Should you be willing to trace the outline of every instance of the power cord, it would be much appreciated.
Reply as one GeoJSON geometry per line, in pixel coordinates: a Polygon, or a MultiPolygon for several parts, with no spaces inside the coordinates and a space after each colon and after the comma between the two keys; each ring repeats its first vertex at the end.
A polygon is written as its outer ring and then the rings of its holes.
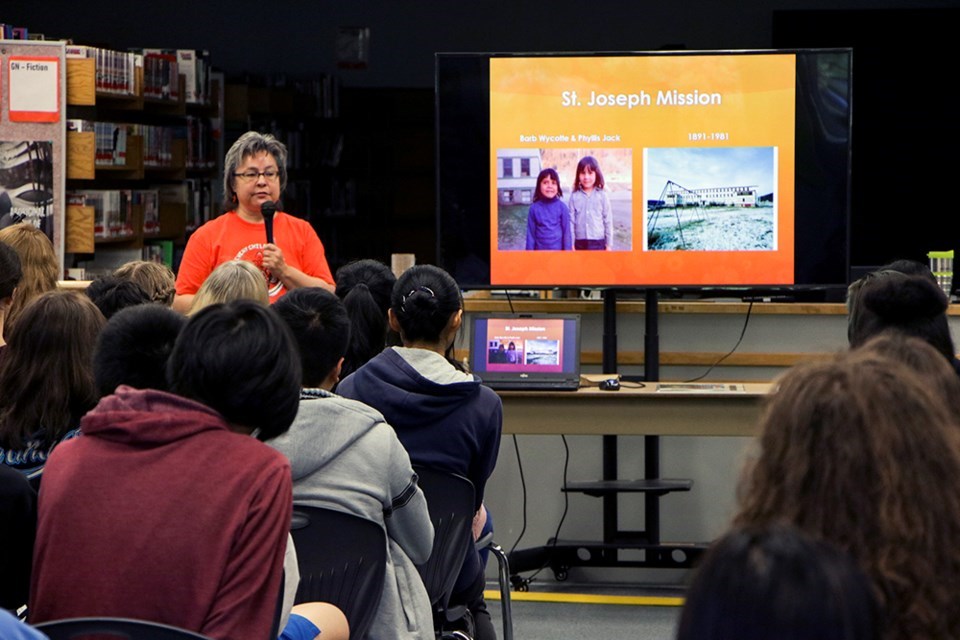
{"type": "Polygon", "coordinates": [[[568,483],[568,472],[570,457],[569,446],[565,435],[561,435],[565,451],[563,477],[564,509],[551,542],[547,547],[548,551],[546,555],[547,561],[537,569],[529,577],[525,578],[520,582],[521,590],[526,590],[526,587],[550,564],[549,559],[551,555],[551,551],[557,546],[559,538],[559,534],[568,512],[569,506],[569,493],[566,491],[568,483]]]}
{"type": "Polygon", "coordinates": [[[512,438],[516,455],[522,492],[522,527],[520,533],[510,549],[508,556],[514,552],[525,533],[527,526],[527,492],[523,467],[516,434],[512,434],[512,438]]]}
{"type": "Polygon", "coordinates": [[[750,319],[753,306],[753,301],[750,301],[743,326],[739,337],[733,348],[715,362],[701,375],[683,382],[688,383],[696,382],[704,378],[717,366],[736,351],[740,345],[745,335],[750,319]]]}

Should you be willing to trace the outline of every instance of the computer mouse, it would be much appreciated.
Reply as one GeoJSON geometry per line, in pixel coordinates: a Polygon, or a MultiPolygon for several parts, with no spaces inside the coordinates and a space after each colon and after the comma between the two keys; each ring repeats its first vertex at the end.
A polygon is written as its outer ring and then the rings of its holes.
{"type": "Polygon", "coordinates": [[[599,384],[599,389],[606,391],[620,391],[620,381],[614,378],[612,379],[603,380],[599,384]]]}

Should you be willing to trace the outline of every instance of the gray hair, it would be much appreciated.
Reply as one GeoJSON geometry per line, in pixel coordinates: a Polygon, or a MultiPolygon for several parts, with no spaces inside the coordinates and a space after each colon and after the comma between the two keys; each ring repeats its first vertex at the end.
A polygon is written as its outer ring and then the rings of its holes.
{"type": "Polygon", "coordinates": [[[223,205],[226,212],[236,207],[232,199],[235,193],[234,185],[236,178],[234,174],[244,159],[265,152],[273,156],[278,166],[281,194],[285,188],[288,180],[287,168],[287,147],[272,135],[253,131],[248,131],[240,136],[227,152],[224,161],[223,186],[224,200],[223,205]]]}

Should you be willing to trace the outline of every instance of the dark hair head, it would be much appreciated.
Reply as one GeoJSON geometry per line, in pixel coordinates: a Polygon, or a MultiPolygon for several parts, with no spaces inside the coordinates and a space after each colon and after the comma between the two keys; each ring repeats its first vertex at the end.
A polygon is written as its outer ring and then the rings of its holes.
{"type": "Polygon", "coordinates": [[[94,372],[98,393],[103,396],[113,393],[119,385],[126,385],[140,389],[167,390],[166,365],[176,340],[186,321],[183,316],[160,304],[144,304],[120,310],[107,323],[99,337],[94,356],[94,372]]]}
{"type": "Polygon", "coordinates": [[[285,145],[270,134],[266,134],[255,131],[248,131],[240,136],[227,152],[225,156],[223,171],[223,190],[224,198],[223,207],[226,212],[236,207],[231,198],[237,193],[235,188],[236,180],[235,174],[245,158],[252,157],[264,152],[272,156],[276,162],[279,173],[279,186],[281,194],[286,187],[288,178],[287,165],[287,149],[285,145]]]}
{"type": "Polygon", "coordinates": [[[10,246],[4,242],[0,242],[0,300],[11,297],[22,277],[22,272],[20,260],[16,251],[10,246]]]}
{"type": "Polygon", "coordinates": [[[201,403],[220,413],[228,423],[253,430],[259,429],[259,438],[266,441],[287,431],[297,413],[301,378],[301,367],[289,329],[269,308],[251,300],[237,300],[232,302],[206,307],[190,318],[174,345],[167,367],[167,380],[172,392],[201,403]]]}
{"type": "Polygon", "coordinates": [[[387,328],[387,311],[390,307],[391,297],[396,278],[388,266],[376,260],[359,260],[341,267],[336,273],[336,295],[343,301],[351,323],[350,337],[341,374],[344,378],[383,350],[386,344],[387,328]]]}
{"type": "Polygon", "coordinates": [[[676,640],[776,639],[781,640],[876,640],[880,638],[877,607],[868,581],[852,559],[831,545],[818,542],[785,524],[732,530],[712,545],[699,567],[685,599],[676,640]]]}
{"type": "Polygon", "coordinates": [[[456,281],[444,269],[431,265],[415,265],[402,274],[394,287],[391,302],[391,308],[401,330],[401,335],[404,343],[418,342],[422,341],[434,343],[440,340],[453,315],[462,309],[462,297],[456,281]]]}
{"type": "Polygon", "coordinates": [[[303,287],[289,292],[273,305],[273,309],[289,327],[298,347],[303,371],[302,387],[317,388],[329,376],[346,350],[350,333],[350,322],[343,304],[337,296],[321,288],[313,287],[303,287]]]}
{"type": "Polygon", "coordinates": [[[879,268],[878,271],[896,271],[903,274],[913,276],[924,276],[936,284],[936,278],[933,274],[928,265],[917,261],[906,259],[898,259],[879,268]]]}
{"type": "Polygon", "coordinates": [[[118,278],[113,276],[102,276],[91,282],[85,292],[108,320],[116,313],[125,308],[153,302],[151,297],[135,282],[118,278]]]}
{"type": "Polygon", "coordinates": [[[602,172],[596,159],[592,156],[584,156],[577,164],[576,174],[574,184],[574,191],[581,189],[580,180],[580,175],[585,169],[590,168],[596,175],[595,188],[603,189],[605,184],[602,172]]]}
{"type": "Polygon", "coordinates": [[[557,193],[556,197],[562,197],[563,195],[562,189],[559,176],[556,170],[552,168],[544,168],[538,175],[536,183],[536,187],[533,198],[533,201],[537,201],[545,199],[540,190],[541,183],[545,178],[550,177],[557,185],[557,193]]]}
{"type": "Polygon", "coordinates": [[[13,327],[8,344],[0,363],[0,446],[18,448],[26,440],[42,429],[44,446],[49,446],[59,441],[68,431],[77,427],[80,417],[93,407],[97,400],[92,366],[94,346],[105,321],[103,315],[87,297],[79,293],[67,291],[52,291],[41,295],[25,307],[20,317],[23,321],[13,327]]]}
{"type": "Polygon", "coordinates": [[[904,364],[868,351],[851,351],[824,362],[797,365],[783,377],[761,416],[760,454],[744,475],[739,497],[740,510],[734,521],[739,526],[765,526],[782,520],[816,538],[833,543],[853,556],[871,581],[887,619],[884,624],[891,638],[960,637],[960,609],[954,606],[960,586],[960,556],[942,551],[953,548],[960,536],[960,434],[955,417],[928,383],[904,364]]]}
{"type": "Polygon", "coordinates": [[[950,361],[954,360],[955,352],[946,314],[949,303],[947,297],[935,282],[924,276],[909,276],[897,271],[882,271],[864,280],[851,298],[848,321],[848,336],[851,347],[857,347],[870,338],[886,330],[892,329],[926,340],[950,361]]]}

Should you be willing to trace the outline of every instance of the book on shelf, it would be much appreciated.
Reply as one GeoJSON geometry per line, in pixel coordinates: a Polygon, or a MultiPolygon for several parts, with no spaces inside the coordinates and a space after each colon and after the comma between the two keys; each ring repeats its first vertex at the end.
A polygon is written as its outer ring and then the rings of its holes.
{"type": "Polygon", "coordinates": [[[81,119],[66,119],[66,130],[76,132],[95,132],[95,124],[93,121],[81,119]]]}
{"type": "Polygon", "coordinates": [[[92,48],[83,45],[67,44],[65,47],[65,58],[81,59],[91,57],[89,50],[92,48]]]}
{"type": "Polygon", "coordinates": [[[130,52],[117,51],[90,46],[71,44],[65,46],[65,57],[74,59],[91,58],[95,60],[95,87],[97,92],[105,94],[131,96],[136,95],[136,78],[135,69],[137,65],[137,54],[130,52]]]}
{"type": "MultiPolygon", "coordinates": [[[[129,126],[125,124],[108,122],[93,122],[93,129],[95,136],[95,164],[99,166],[124,166],[127,162],[127,139],[129,126]]],[[[83,121],[79,121],[78,126],[83,126],[83,121]]],[[[68,131],[70,126],[68,121],[68,131]]]]}
{"type": "Polygon", "coordinates": [[[170,168],[173,163],[173,142],[177,127],[140,124],[130,125],[131,133],[141,136],[143,140],[143,154],[144,166],[151,168],[170,168]]]}
{"type": "Polygon", "coordinates": [[[211,121],[205,118],[194,116],[186,116],[186,135],[187,149],[186,156],[187,168],[194,169],[209,169],[216,166],[216,162],[213,157],[211,146],[211,140],[213,136],[211,121]]]}
{"type": "Polygon", "coordinates": [[[68,193],[67,199],[70,204],[92,207],[94,211],[94,238],[104,240],[130,238],[134,237],[138,232],[134,227],[134,218],[132,206],[132,190],[79,190],[68,193]]]}
{"type": "Polygon", "coordinates": [[[176,50],[166,49],[142,49],[144,74],[143,91],[143,97],[176,101],[180,99],[179,77],[179,68],[176,50]]]}
{"type": "Polygon", "coordinates": [[[143,214],[143,232],[145,236],[156,235],[160,233],[159,203],[159,191],[155,189],[146,189],[132,191],[132,200],[133,204],[142,206],[143,214]]]}
{"type": "Polygon", "coordinates": [[[142,253],[142,259],[163,264],[172,269],[173,267],[173,261],[174,245],[172,241],[168,240],[152,240],[143,246],[142,253]]]}
{"type": "Polygon", "coordinates": [[[209,83],[209,52],[204,50],[178,49],[176,55],[180,74],[184,76],[185,84],[185,102],[192,104],[207,104],[210,98],[209,83]]]}
{"type": "Polygon", "coordinates": [[[196,179],[192,178],[186,180],[180,185],[170,185],[170,190],[165,197],[161,191],[161,202],[178,202],[186,205],[186,229],[191,232],[210,219],[215,208],[212,199],[212,181],[208,179],[196,179]],[[174,186],[178,188],[174,194],[173,190],[174,186]]]}

